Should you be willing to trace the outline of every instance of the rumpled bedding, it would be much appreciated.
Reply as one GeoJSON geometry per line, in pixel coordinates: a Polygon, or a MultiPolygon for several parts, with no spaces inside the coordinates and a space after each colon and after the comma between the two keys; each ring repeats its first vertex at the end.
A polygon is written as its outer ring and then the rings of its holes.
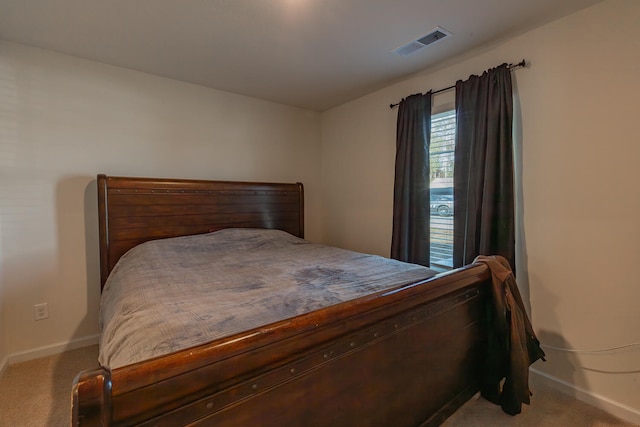
{"type": "Polygon", "coordinates": [[[313,243],[279,230],[249,229],[227,229],[207,234],[150,241],[133,248],[121,258],[111,273],[103,290],[100,313],[101,334],[99,363],[113,369],[208,342],[220,338],[376,292],[421,280],[435,275],[434,271],[421,266],[313,243]]]}

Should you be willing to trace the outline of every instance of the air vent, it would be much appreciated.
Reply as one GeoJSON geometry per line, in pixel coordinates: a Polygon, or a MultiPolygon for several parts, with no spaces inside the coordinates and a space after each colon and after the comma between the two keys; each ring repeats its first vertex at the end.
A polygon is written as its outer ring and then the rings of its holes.
{"type": "Polygon", "coordinates": [[[452,35],[453,34],[449,32],[440,27],[436,27],[428,34],[424,35],[419,38],[393,50],[393,52],[398,54],[402,56],[407,56],[412,54],[434,43],[439,41],[452,35]]]}

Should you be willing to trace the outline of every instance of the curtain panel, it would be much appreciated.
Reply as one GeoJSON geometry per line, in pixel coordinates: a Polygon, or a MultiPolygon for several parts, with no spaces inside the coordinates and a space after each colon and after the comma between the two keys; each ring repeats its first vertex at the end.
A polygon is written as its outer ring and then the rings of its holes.
{"type": "Polygon", "coordinates": [[[487,71],[480,76],[470,76],[468,80],[456,82],[456,135],[454,179],[454,268],[470,263],[479,255],[499,255],[505,257],[515,272],[515,213],[512,127],[513,117],[513,107],[511,74],[507,63],[487,71]]]}
{"type": "Polygon", "coordinates": [[[432,92],[425,94],[418,94],[412,95],[402,100],[399,105],[397,123],[393,219],[393,227],[391,257],[398,260],[422,265],[429,266],[430,241],[429,222],[429,185],[430,181],[429,170],[429,145],[430,137],[432,92]]]}

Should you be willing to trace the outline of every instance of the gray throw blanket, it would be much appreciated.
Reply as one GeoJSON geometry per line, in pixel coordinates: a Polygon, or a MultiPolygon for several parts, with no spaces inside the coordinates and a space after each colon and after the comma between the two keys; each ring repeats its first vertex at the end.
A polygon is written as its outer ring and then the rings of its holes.
{"type": "Polygon", "coordinates": [[[102,328],[99,362],[112,369],[173,352],[362,296],[432,277],[436,272],[421,266],[312,243],[278,230],[242,229],[227,229],[208,234],[151,241],[135,247],[121,258],[110,275],[102,294],[100,318],[102,328]]]}

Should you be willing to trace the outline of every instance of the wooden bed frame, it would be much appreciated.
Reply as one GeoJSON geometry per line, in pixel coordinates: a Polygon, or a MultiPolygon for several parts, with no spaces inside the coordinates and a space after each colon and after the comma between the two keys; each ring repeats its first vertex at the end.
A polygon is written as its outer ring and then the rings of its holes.
{"type": "MultiPolygon", "coordinates": [[[[73,383],[72,425],[90,426],[397,426],[438,425],[478,391],[485,337],[484,309],[488,301],[490,275],[486,265],[470,265],[417,283],[353,300],[164,356],[112,370],[103,367],[79,373],[73,383]]],[[[101,286],[120,256],[132,247],[147,240],[212,231],[230,227],[280,228],[303,238],[303,184],[283,184],[109,177],[98,175],[101,270],[101,286]]]]}

